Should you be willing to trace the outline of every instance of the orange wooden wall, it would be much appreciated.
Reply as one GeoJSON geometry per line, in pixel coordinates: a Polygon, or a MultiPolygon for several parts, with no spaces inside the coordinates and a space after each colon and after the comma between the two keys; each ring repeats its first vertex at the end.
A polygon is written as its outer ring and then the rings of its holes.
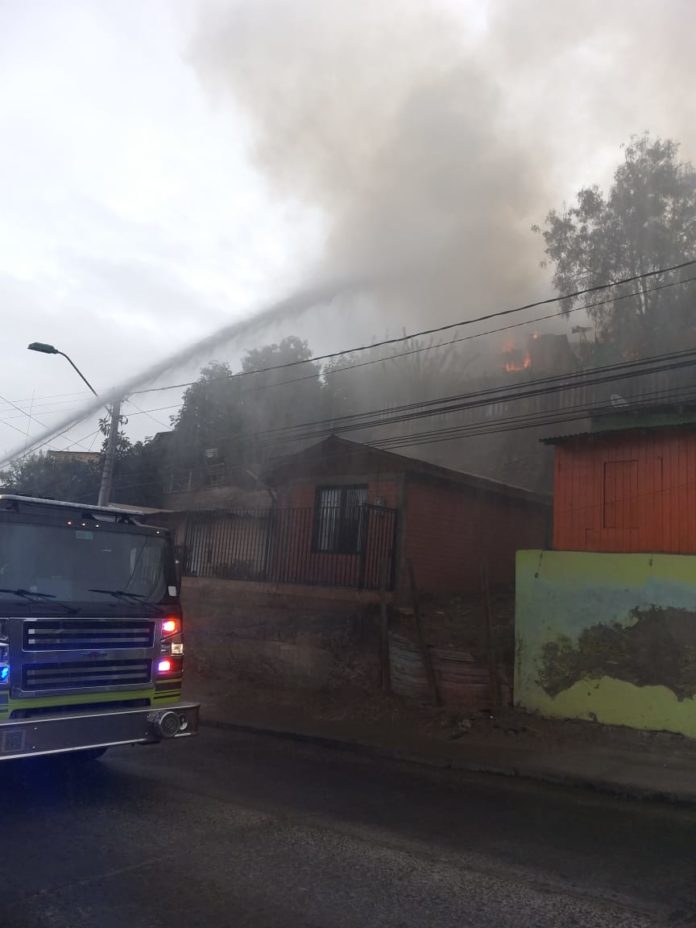
{"type": "Polygon", "coordinates": [[[554,522],[554,545],[555,549],[619,552],[649,552],[696,553],[696,433],[672,430],[579,439],[557,446],[555,461],[554,522]]]}

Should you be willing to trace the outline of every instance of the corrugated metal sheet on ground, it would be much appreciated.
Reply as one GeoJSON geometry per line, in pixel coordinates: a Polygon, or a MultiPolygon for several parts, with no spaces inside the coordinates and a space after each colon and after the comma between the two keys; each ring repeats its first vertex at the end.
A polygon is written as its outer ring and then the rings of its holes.
{"type": "MultiPolygon", "coordinates": [[[[445,649],[429,648],[434,671],[442,699],[445,704],[483,710],[490,708],[491,699],[488,669],[477,662],[469,652],[445,649]]],[[[427,678],[421,654],[416,644],[400,635],[389,633],[391,682],[394,693],[410,698],[427,700],[429,696],[427,678]]]]}

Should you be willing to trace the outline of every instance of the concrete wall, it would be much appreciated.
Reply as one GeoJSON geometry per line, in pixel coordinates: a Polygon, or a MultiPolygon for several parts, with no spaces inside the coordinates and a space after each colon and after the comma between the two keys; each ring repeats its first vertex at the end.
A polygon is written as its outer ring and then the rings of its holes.
{"type": "Polygon", "coordinates": [[[516,651],[514,697],[516,705],[550,717],[584,719],[648,730],[666,730],[696,737],[696,556],[601,553],[531,550],[518,552],[516,582],[516,651]]]}

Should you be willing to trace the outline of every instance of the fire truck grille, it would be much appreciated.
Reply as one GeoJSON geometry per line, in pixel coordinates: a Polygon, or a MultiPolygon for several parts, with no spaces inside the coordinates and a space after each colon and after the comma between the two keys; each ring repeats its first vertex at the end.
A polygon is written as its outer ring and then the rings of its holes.
{"type": "Polygon", "coordinates": [[[24,623],[23,647],[25,651],[59,651],[131,649],[136,648],[152,648],[154,640],[154,622],[146,620],[129,620],[99,621],[62,619],[29,621],[24,623]]]}
{"type": "Polygon", "coordinates": [[[49,663],[35,663],[23,665],[22,674],[22,690],[27,691],[87,689],[94,687],[117,688],[147,684],[151,680],[151,660],[138,660],[103,660],[49,663]]]}

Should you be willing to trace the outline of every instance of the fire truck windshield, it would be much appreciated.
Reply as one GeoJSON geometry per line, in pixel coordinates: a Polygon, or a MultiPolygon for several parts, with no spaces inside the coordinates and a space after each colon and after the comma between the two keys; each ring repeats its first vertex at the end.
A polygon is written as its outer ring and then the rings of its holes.
{"type": "Polygon", "coordinates": [[[167,590],[168,576],[168,543],[164,537],[112,529],[107,526],[82,528],[41,524],[4,523],[0,535],[0,599],[37,600],[82,603],[103,602],[109,598],[117,598],[122,604],[155,603],[161,601],[167,590]]]}

